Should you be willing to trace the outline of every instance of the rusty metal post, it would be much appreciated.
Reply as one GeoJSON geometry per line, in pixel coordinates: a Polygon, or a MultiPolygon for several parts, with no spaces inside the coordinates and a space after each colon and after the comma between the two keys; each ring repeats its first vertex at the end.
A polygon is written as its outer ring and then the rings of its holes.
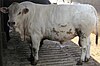
{"type": "MultiPolygon", "coordinates": [[[[2,60],[3,56],[3,52],[2,43],[3,45],[2,40],[2,36],[1,23],[1,12],[0,15],[0,66],[3,66],[3,58],[2,60]]],[[[2,0],[0,0],[0,8],[2,4],[2,0]]]]}

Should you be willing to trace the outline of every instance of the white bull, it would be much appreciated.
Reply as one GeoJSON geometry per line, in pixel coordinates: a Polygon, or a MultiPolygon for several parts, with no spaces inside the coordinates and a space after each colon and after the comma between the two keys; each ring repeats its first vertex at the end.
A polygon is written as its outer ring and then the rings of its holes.
{"type": "Polygon", "coordinates": [[[82,53],[80,59],[77,64],[82,64],[82,61],[88,61],[90,57],[90,34],[93,30],[95,25],[97,25],[97,13],[94,7],[90,5],[86,4],[74,5],[53,5],[55,4],[49,5],[44,5],[36,4],[27,1],[27,2],[18,3],[14,3],[9,6],[8,8],[4,7],[3,6],[0,10],[5,13],[7,13],[8,10],[9,12],[9,20],[8,22],[10,26],[14,26],[16,29],[20,34],[22,39],[26,39],[30,37],[31,37],[32,43],[32,52],[35,52],[31,55],[34,57],[34,63],[36,63],[38,59],[38,54],[40,43],[43,38],[47,38],[51,40],[58,41],[61,43],[65,42],[66,41],[70,40],[75,37],[78,36],[79,36],[79,43],[82,47],[82,53]]]}

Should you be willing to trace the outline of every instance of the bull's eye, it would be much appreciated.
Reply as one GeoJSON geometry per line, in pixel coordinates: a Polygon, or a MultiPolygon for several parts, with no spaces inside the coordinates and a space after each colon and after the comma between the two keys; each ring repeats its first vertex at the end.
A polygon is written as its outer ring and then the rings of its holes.
{"type": "Polygon", "coordinates": [[[22,13],[20,12],[17,14],[20,15],[22,13]]]}

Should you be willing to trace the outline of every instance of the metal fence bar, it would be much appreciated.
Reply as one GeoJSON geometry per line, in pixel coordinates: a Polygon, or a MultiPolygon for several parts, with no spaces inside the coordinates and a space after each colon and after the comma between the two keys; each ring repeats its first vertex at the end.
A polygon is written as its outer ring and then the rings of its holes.
{"type": "MultiPolygon", "coordinates": [[[[3,45],[2,40],[2,30],[1,27],[2,29],[1,25],[1,21],[2,23],[1,18],[2,16],[0,12],[0,66],[3,66],[3,50],[2,43],[3,45]]],[[[2,4],[2,0],[0,0],[0,8],[2,4]]]]}
{"type": "MultiPolygon", "coordinates": [[[[6,14],[1,13],[1,18],[0,16],[1,20],[1,32],[2,36],[1,36],[3,40],[2,39],[2,44],[4,49],[7,49],[7,38],[6,33],[4,29],[5,25],[5,19],[4,15],[6,14]]],[[[2,8],[4,6],[4,2],[6,2],[6,0],[0,0],[1,2],[0,3],[2,4],[0,4],[2,8]]]]}

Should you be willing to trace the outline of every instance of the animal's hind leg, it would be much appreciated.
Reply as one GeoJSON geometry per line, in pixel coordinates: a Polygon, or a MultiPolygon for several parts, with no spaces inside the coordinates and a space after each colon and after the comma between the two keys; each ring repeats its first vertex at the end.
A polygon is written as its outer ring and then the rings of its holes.
{"type": "Polygon", "coordinates": [[[88,62],[90,57],[90,46],[91,44],[90,39],[90,35],[87,39],[87,49],[86,53],[85,62],[88,62]]]}
{"type": "Polygon", "coordinates": [[[82,64],[85,60],[87,49],[87,43],[88,37],[86,37],[82,35],[79,36],[79,37],[81,45],[82,45],[81,52],[82,52],[80,60],[77,62],[77,65],[82,65],[82,64]]]}
{"type": "Polygon", "coordinates": [[[48,38],[42,38],[40,42],[40,49],[42,47],[43,43],[44,40],[48,38]]]}

